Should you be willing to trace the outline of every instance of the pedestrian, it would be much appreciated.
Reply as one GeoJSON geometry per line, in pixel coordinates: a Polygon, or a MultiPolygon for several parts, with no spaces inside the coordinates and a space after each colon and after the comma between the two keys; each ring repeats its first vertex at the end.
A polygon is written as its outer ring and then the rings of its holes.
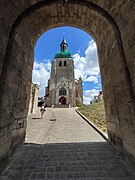
{"type": "Polygon", "coordinates": [[[45,113],[46,109],[44,105],[44,103],[41,107],[40,111],[41,115],[41,119],[42,119],[44,115],[44,111],[45,113]]]}

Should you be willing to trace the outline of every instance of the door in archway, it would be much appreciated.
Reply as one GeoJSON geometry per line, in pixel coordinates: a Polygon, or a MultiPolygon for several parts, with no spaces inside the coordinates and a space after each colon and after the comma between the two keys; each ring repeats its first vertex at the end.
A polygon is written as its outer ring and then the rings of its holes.
{"type": "Polygon", "coordinates": [[[60,105],[65,105],[66,103],[66,98],[62,96],[61,98],[60,96],[59,102],[62,104],[60,105]]]}

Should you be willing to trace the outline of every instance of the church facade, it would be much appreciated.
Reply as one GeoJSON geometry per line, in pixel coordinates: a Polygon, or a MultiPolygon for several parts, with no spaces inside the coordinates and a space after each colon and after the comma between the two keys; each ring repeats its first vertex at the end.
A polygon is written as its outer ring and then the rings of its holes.
{"type": "Polygon", "coordinates": [[[68,50],[68,45],[64,37],[60,45],[60,52],[56,53],[51,65],[51,71],[50,78],[48,81],[48,85],[45,89],[45,102],[46,106],[52,107],[75,107],[77,103],[82,103],[83,99],[82,86],[82,81],[81,76],[77,81],[74,76],[74,62],[71,56],[71,54],[68,50]]]}

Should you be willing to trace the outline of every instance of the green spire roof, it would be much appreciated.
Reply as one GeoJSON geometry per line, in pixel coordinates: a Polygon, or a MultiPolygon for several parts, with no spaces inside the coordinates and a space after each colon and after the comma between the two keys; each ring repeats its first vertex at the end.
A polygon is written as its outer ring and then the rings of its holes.
{"type": "Polygon", "coordinates": [[[60,45],[60,50],[61,48],[60,52],[58,52],[56,53],[54,58],[56,59],[59,58],[71,58],[71,54],[68,50],[67,52],[68,45],[64,37],[60,45]]]}
{"type": "Polygon", "coordinates": [[[71,58],[71,53],[67,51],[61,51],[57,53],[56,53],[54,58],[56,59],[59,58],[71,58]]]}

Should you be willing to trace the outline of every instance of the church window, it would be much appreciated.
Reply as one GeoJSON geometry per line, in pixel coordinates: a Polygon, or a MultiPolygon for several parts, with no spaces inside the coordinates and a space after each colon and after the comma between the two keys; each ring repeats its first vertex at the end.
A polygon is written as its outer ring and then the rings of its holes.
{"type": "Polygon", "coordinates": [[[62,66],[62,62],[60,60],[59,65],[60,66],[62,66]]]}
{"type": "Polygon", "coordinates": [[[59,91],[59,95],[61,96],[62,95],[66,95],[66,90],[63,88],[62,87],[59,91]]]}
{"type": "Polygon", "coordinates": [[[65,60],[64,62],[64,66],[68,65],[67,64],[65,60]]]}

